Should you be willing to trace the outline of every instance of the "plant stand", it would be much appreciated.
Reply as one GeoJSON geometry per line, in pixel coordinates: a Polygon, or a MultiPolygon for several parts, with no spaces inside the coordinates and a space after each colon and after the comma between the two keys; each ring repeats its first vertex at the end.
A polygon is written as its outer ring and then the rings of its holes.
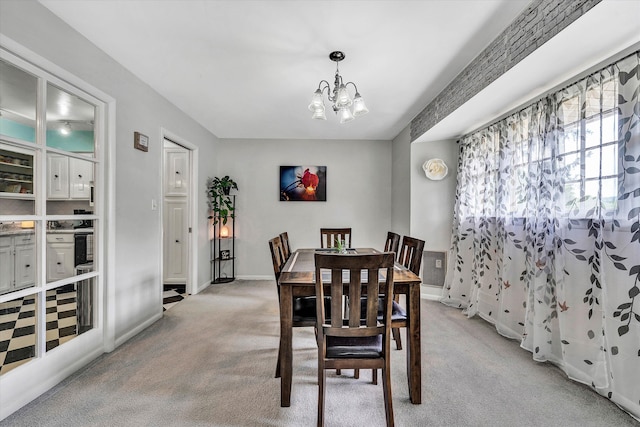
{"type": "MultiPolygon", "coordinates": [[[[235,280],[235,218],[227,217],[227,224],[223,224],[223,219],[219,217],[214,217],[213,222],[213,236],[210,242],[211,248],[211,254],[210,258],[211,266],[211,283],[214,284],[231,282],[235,280]]],[[[226,196],[231,198],[234,215],[235,217],[235,195],[231,196],[226,196]]]]}

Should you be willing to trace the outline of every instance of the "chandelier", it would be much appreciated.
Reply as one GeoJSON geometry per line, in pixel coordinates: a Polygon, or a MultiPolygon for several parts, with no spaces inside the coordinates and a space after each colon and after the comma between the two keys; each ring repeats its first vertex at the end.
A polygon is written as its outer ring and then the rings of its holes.
{"type": "Polygon", "coordinates": [[[332,103],[332,107],[334,111],[340,118],[340,123],[345,123],[354,120],[354,118],[365,114],[369,111],[365,105],[364,101],[359,93],[356,85],[352,82],[344,83],[342,78],[339,73],[338,63],[345,58],[345,54],[340,51],[335,51],[330,53],[329,58],[336,63],[336,70],[333,90],[327,80],[321,80],[318,87],[313,96],[311,103],[308,108],[313,112],[312,118],[322,120],[326,120],[325,107],[322,94],[326,90],[327,99],[332,103]],[[356,94],[352,100],[347,90],[347,85],[353,85],[356,94]]]}

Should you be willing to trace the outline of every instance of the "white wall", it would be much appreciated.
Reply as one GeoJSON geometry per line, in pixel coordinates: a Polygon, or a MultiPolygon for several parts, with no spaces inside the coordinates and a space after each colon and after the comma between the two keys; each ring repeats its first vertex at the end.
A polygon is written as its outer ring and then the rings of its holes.
{"type": "Polygon", "coordinates": [[[273,278],[273,270],[267,241],[284,231],[288,232],[292,248],[307,247],[318,247],[320,243],[319,228],[324,227],[352,227],[352,245],[363,247],[382,247],[391,221],[391,141],[261,140],[222,140],[219,153],[219,176],[228,175],[238,182],[237,203],[237,276],[248,278],[273,278]],[[279,167],[283,165],[312,165],[327,166],[327,202],[279,202],[279,167]]]}
{"type": "Polygon", "coordinates": [[[411,161],[409,166],[411,175],[411,227],[411,235],[418,238],[425,240],[425,251],[448,251],[450,243],[456,183],[458,146],[455,141],[444,141],[417,143],[411,143],[411,161]],[[422,168],[423,163],[432,158],[441,158],[448,167],[448,174],[443,180],[435,181],[427,179],[422,168]]]}
{"type": "MultiPolygon", "coordinates": [[[[109,338],[119,344],[162,314],[161,295],[162,280],[161,261],[161,209],[151,211],[151,200],[155,199],[161,207],[161,187],[162,143],[160,139],[161,127],[199,147],[199,170],[202,177],[215,174],[217,138],[174,106],[38,3],[33,1],[1,1],[0,6],[0,33],[115,99],[116,106],[115,151],[116,170],[111,171],[115,179],[115,218],[107,218],[115,224],[115,259],[108,260],[115,273],[115,277],[107,277],[107,293],[113,297],[112,306],[111,330],[115,335],[109,338]],[[133,148],[134,130],[149,136],[149,151],[145,153],[133,148]]],[[[58,366],[52,364],[52,355],[45,360],[36,359],[23,369],[17,369],[4,376],[0,393],[1,418],[36,396],[70,373],[70,360],[82,355],[67,355],[70,359],[58,366]]],[[[197,284],[209,281],[208,248],[205,189],[205,178],[198,179],[198,222],[194,231],[200,249],[197,284]]],[[[57,358],[66,351],[62,345],[55,353],[57,358]]]]}

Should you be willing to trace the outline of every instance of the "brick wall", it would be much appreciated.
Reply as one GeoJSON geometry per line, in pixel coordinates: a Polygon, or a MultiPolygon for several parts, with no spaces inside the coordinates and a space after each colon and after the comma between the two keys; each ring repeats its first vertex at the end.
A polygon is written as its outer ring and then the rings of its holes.
{"type": "Polygon", "coordinates": [[[410,126],[411,134],[411,142],[415,140],[460,106],[470,99],[543,44],[561,31],[602,0],[534,0],[511,24],[454,79],[426,108],[413,119],[410,126]]]}

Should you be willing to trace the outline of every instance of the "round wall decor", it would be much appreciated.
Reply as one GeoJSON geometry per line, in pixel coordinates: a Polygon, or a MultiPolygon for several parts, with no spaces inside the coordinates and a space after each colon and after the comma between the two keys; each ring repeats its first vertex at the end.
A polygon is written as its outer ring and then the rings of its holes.
{"type": "Polygon", "coordinates": [[[429,160],[424,163],[422,167],[426,175],[426,177],[432,180],[442,180],[446,176],[448,172],[448,168],[442,159],[433,158],[429,160]]]}

